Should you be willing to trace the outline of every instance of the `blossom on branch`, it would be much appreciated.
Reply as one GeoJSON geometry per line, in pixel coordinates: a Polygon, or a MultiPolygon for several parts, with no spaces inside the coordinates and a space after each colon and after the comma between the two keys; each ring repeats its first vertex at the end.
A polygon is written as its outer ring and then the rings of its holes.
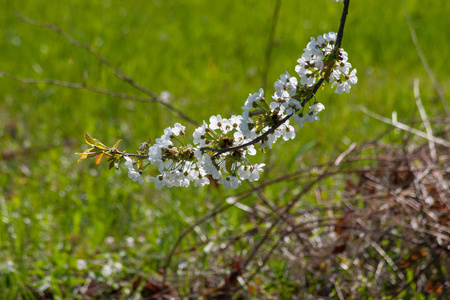
{"type": "Polygon", "coordinates": [[[265,164],[251,163],[247,158],[256,154],[258,149],[270,148],[280,137],[285,141],[296,138],[295,127],[290,124],[290,117],[302,127],[307,123],[320,120],[318,114],[324,110],[325,106],[315,100],[315,95],[320,87],[330,83],[336,94],[349,93],[352,86],[357,83],[356,71],[348,60],[348,54],[340,46],[343,31],[341,26],[340,37],[334,32],[326,33],[315,38],[311,37],[295,67],[299,80],[287,72],[274,82],[275,91],[269,102],[265,99],[262,87],[257,93],[249,94],[242,107],[242,114],[224,118],[220,115],[214,115],[209,118],[209,123],[205,121],[192,134],[192,145],[186,141],[185,126],[178,123],[164,129],[164,134],[155,140],[153,145],[147,143],[139,149],[138,154],[131,155],[117,150],[116,146],[109,148],[89,136],[87,142],[93,147],[79,155],[84,159],[95,155],[100,162],[103,152],[110,162],[110,167],[125,158],[125,165],[128,169],[128,177],[143,184],[141,173],[149,164],[157,167],[159,174],[150,178],[157,188],[168,187],[188,187],[192,183],[196,186],[209,185],[212,178],[227,188],[237,188],[243,180],[254,181],[259,180],[265,164]],[[137,170],[133,167],[137,164],[137,170]]]}

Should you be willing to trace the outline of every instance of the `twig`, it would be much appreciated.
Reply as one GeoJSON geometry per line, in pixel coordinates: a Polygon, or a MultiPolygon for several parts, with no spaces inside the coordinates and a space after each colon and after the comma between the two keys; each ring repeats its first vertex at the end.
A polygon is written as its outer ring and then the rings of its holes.
{"type": "Polygon", "coordinates": [[[437,157],[435,144],[432,139],[433,135],[432,129],[428,120],[428,117],[425,110],[420,96],[419,85],[419,79],[416,78],[414,81],[414,95],[416,99],[416,104],[418,108],[419,112],[427,133],[429,140],[430,155],[432,159],[433,163],[437,161],[437,157]]]}
{"type": "MultiPolygon", "coordinates": [[[[286,217],[288,216],[281,215],[281,213],[279,209],[272,203],[262,191],[262,189],[258,189],[256,190],[260,198],[275,214],[280,215],[285,223],[292,228],[295,228],[295,225],[286,217]]],[[[294,233],[300,243],[303,241],[299,234],[295,231],[294,232],[294,233]]],[[[250,186],[254,189],[255,185],[251,182],[249,182],[250,186]]]]}
{"type": "Polygon", "coordinates": [[[422,51],[418,42],[417,36],[412,24],[408,11],[404,8],[404,13],[406,18],[407,24],[410,31],[412,41],[415,47],[419,57],[438,95],[442,103],[447,116],[450,116],[450,110],[446,100],[445,94],[437,81],[435,76],[428,63],[423,52],[422,51]]]}
{"type": "Polygon", "coordinates": [[[397,274],[398,277],[402,280],[404,280],[404,275],[400,272],[398,272],[398,268],[392,260],[386,253],[378,244],[371,240],[370,243],[370,244],[383,258],[389,265],[397,274]]]}
{"type": "Polygon", "coordinates": [[[278,128],[282,125],[291,117],[292,117],[292,114],[285,117],[263,134],[253,140],[238,146],[225,148],[217,148],[203,147],[199,149],[202,151],[209,151],[216,152],[216,155],[220,155],[220,154],[236,150],[250,146],[262,141],[270,134],[271,134],[278,128]]]}
{"type": "Polygon", "coordinates": [[[184,237],[197,227],[211,218],[212,218],[230,208],[234,206],[235,204],[248,196],[253,193],[254,190],[250,190],[235,198],[231,201],[228,201],[226,205],[220,206],[215,209],[211,212],[205,216],[199,219],[184,230],[178,237],[172,248],[169,253],[166,257],[165,263],[162,268],[164,270],[164,274],[163,283],[167,280],[167,272],[166,270],[170,264],[173,256],[184,237]]]}
{"type": "Polygon", "coordinates": [[[271,226],[267,229],[265,234],[261,240],[253,247],[249,254],[247,258],[242,265],[244,270],[253,259],[260,248],[264,243],[270,235],[272,231],[278,224],[282,219],[282,215],[287,215],[292,207],[316,184],[322,180],[331,175],[328,169],[319,175],[315,179],[311,181],[305,186],[303,188],[286,206],[278,215],[278,217],[273,221],[271,226]]]}
{"type": "Polygon", "coordinates": [[[373,112],[362,106],[359,106],[360,110],[362,111],[366,114],[374,118],[393,126],[405,131],[407,131],[421,137],[425,138],[425,139],[433,141],[434,143],[442,145],[446,147],[450,147],[450,143],[440,138],[439,138],[432,136],[433,137],[428,136],[428,134],[400,122],[383,117],[373,112]]]}
{"type": "Polygon", "coordinates": [[[339,155],[334,164],[336,165],[334,166],[338,166],[346,156],[352,152],[356,147],[356,143],[354,141],[346,151],[345,151],[340,155],[339,155]]]}
{"type": "Polygon", "coordinates": [[[107,95],[112,97],[130,100],[140,102],[149,102],[147,103],[158,102],[150,97],[144,97],[136,96],[124,93],[116,92],[109,90],[89,85],[84,83],[72,82],[64,81],[55,79],[47,78],[39,79],[31,78],[19,77],[7,72],[0,71],[0,77],[4,76],[10,78],[19,82],[30,84],[49,84],[59,86],[75,89],[84,89],[98,93],[107,95]]]}
{"type": "Polygon", "coordinates": [[[340,26],[338,32],[336,42],[335,49],[339,49],[341,46],[342,41],[343,37],[344,27],[345,29],[346,18],[348,14],[348,9],[350,0],[344,0],[344,6],[340,22],[340,26]]]}

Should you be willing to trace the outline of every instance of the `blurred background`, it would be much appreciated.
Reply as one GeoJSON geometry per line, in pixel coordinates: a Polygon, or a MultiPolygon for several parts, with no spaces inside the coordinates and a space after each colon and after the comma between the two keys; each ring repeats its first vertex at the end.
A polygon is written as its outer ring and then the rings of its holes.
{"type": "MultiPolygon", "coordinates": [[[[19,299],[82,295],[81,288],[88,278],[99,278],[111,288],[126,276],[157,274],[165,257],[183,229],[238,192],[216,187],[157,189],[147,181],[142,186],[129,180],[125,170],[108,170],[106,161],[97,166],[92,159],[78,163],[75,153],[85,151],[84,135],[85,131],[109,146],[122,138],[121,149],[134,153],[142,142],[159,137],[165,128],[179,122],[187,126],[187,132],[193,132],[194,126],[159,104],[119,99],[85,90],[68,88],[44,83],[28,84],[6,76],[0,77],[0,288],[8,297],[19,299]]],[[[239,113],[248,94],[258,91],[264,81],[266,54],[276,1],[181,1],[87,1],[0,0],[2,11],[0,15],[0,70],[18,77],[37,79],[47,78],[79,83],[144,97],[143,93],[114,76],[114,72],[86,50],[75,46],[58,33],[23,21],[20,15],[40,23],[51,22],[83,44],[87,44],[139,83],[158,95],[168,90],[170,103],[198,122],[218,114],[224,117],[239,113]]],[[[419,118],[413,94],[413,81],[418,78],[425,110],[433,117],[445,116],[444,106],[419,58],[408,27],[406,11],[417,34],[418,43],[446,98],[450,98],[449,84],[450,20],[445,14],[450,11],[450,2],[441,0],[425,7],[423,1],[370,1],[351,1],[342,47],[349,53],[349,60],[358,71],[358,84],[353,87],[350,94],[338,95],[328,88],[316,94],[317,100],[325,105],[320,121],[297,129],[297,139],[278,143],[267,155],[254,158],[268,165],[260,182],[328,160],[348,148],[352,142],[360,143],[382,132],[387,126],[361,112],[358,107],[363,106],[376,113],[388,117],[396,110],[399,120],[419,118]]],[[[330,1],[284,0],[281,4],[267,76],[266,98],[273,93],[273,84],[285,70],[294,76],[296,62],[311,37],[338,30],[343,4],[330,1]]],[[[186,238],[188,243],[219,232],[231,232],[239,226],[245,211],[235,207],[213,220],[209,227],[186,238]]],[[[278,195],[278,188],[266,191],[270,195],[278,195]]],[[[250,206],[256,200],[250,196],[245,203],[250,206]]]]}

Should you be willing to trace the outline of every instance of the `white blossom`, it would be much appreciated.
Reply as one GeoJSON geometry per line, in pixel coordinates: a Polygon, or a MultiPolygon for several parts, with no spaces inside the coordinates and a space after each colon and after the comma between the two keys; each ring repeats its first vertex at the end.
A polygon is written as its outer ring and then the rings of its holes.
{"type": "Polygon", "coordinates": [[[133,168],[133,163],[131,158],[127,156],[125,156],[125,165],[128,169],[128,177],[132,179],[135,183],[137,181],[141,184],[143,184],[143,180],[141,175],[133,168]]]}

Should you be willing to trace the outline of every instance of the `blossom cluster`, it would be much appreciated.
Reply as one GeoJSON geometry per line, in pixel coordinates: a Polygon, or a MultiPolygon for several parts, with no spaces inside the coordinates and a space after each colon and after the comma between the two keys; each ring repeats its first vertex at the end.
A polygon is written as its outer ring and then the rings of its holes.
{"type": "Polygon", "coordinates": [[[337,38],[336,33],[331,32],[317,37],[317,39],[312,37],[306,48],[305,48],[301,58],[297,59],[299,64],[295,67],[295,70],[301,78],[300,83],[301,84],[309,87],[314,85],[320,78],[324,77],[327,82],[332,83],[331,87],[337,86],[335,91],[338,95],[344,92],[349,93],[351,86],[357,83],[356,69],[354,69],[350,72],[352,66],[348,61],[348,55],[342,48],[335,52],[334,46],[337,38]]]}
{"type": "MultiPolygon", "coordinates": [[[[350,91],[351,86],[357,83],[356,71],[348,61],[348,54],[341,48],[335,49],[337,33],[331,32],[310,40],[295,68],[300,80],[286,72],[274,84],[275,91],[270,102],[265,98],[263,88],[247,97],[241,115],[234,115],[227,119],[218,115],[210,117],[209,122],[205,122],[194,130],[192,145],[186,142],[185,127],[179,123],[165,129],[163,135],[148,148],[148,164],[158,168],[159,174],[150,178],[157,188],[168,187],[187,187],[192,183],[196,186],[205,186],[213,180],[229,188],[237,188],[243,180],[254,181],[258,180],[265,164],[252,164],[247,158],[258,153],[254,145],[259,144],[259,149],[270,148],[280,137],[285,141],[295,138],[295,129],[290,123],[290,117],[301,126],[319,120],[318,114],[325,109],[324,105],[313,100],[318,84],[331,83],[331,87],[336,87],[335,92],[339,94],[350,91]]],[[[137,156],[132,158],[124,154],[125,165],[129,169],[128,176],[134,181],[143,182],[142,175],[142,159],[137,156]],[[138,171],[134,167],[134,163],[139,163],[138,171]]]]}

